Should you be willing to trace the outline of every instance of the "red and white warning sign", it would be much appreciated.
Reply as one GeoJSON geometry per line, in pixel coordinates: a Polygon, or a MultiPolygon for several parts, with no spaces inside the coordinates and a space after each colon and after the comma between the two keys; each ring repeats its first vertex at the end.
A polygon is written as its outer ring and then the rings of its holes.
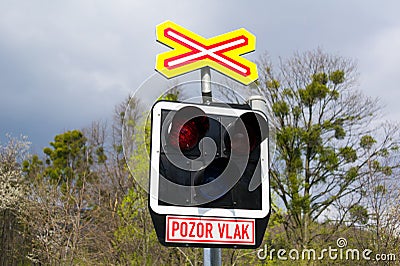
{"type": "Polygon", "coordinates": [[[240,56],[255,50],[255,44],[256,40],[255,36],[243,28],[207,39],[190,31],[171,21],[166,21],[156,27],[157,41],[163,44],[174,49],[174,50],[162,53],[157,56],[155,69],[168,78],[171,78],[204,67],[209,66],[230,77],[246,85],[258,79],[257,65],[254,63],[240,56]]]}
{"type": "Polygon", "coordinates": [[[255,219],[243,219],[221,218],[194,217],[178,216],[166,216],[166,242],[189,243],[229,244],[254,245],[255,243],[255,219]]]}

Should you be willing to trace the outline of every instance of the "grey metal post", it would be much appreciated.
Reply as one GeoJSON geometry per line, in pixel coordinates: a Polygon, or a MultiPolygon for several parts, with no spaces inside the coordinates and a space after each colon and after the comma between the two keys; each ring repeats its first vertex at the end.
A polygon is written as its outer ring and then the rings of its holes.
{"type": "MultiPolygon", "coordinates": [[[[210,69],[209,67],[203,67],[205,68],[201,68],[201,88],[203,103],[208,103],[212,102],[211,80],[211,76],[210,69]]],[[[221,266],[221,249],[219,248],[204,248],[203,251],[203,262],[204,266],[221,266]]]]}
{"type": "Polygon", "coordinates": [[[205,68],[201,68],[201,89],[203,101],[203,103],[207,103],[212,102],[211,80],[211,78],[210,67],[203,67],[205,68]]]}
{"type": "Polygon", "coordinates": [[[221,249],[219,248],[204,248],[203,251],[203,257],[204,263],[203,261],[204,266],[221,266],[221,249]]]}

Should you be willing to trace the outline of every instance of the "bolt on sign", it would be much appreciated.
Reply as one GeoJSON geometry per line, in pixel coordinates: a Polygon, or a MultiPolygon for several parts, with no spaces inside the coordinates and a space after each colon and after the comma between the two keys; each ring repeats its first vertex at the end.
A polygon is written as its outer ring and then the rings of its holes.
{"type": "Polygon", "coordinates": [[[240,56],[255,50],[255,36],[243,28],[207,39],[188,30],[170,21],[167,21],[158,25],[156,29],[157,41],[174,49],[174,50],[163,53],[157,56],[155,69],[168,78],[170,78],[208,66],[246,85],[258,79],[258,74],[256,64],[240,56]]]}

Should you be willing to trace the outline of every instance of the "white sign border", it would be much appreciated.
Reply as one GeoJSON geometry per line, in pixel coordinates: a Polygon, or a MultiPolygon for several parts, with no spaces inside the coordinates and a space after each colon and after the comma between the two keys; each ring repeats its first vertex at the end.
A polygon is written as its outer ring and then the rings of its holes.
{"type": "MultiPolygon", "coordinates": [[[[249,110],[243,109],[238,109],[226,107],[202,105],[198,104],[163,101],[159,101],[153,106],[152,113],[151,156],[150,179],[150,208],[155,212],[159,214],[165,215],[169,214],[174,215],[188,215],[210,217],[245,218],[263,218],[267,216],[270,210],[270,202],[268,158],[268,138],[261,143],[261,160],[265,163],[261,163],[261,180],[262,206],[261,210],[237,209],[209,208],[205,208],[193,206],[188,207],[178,206],[167,206],[158,204],[159,192],[159,161],[161,133],[161,110],[178,110],[185,106],[195,106],[201,109],[207,114],[234,116],[238,117],[249,110]]],[[[258,112],[253,109],[252,112],[258,112]]]]}

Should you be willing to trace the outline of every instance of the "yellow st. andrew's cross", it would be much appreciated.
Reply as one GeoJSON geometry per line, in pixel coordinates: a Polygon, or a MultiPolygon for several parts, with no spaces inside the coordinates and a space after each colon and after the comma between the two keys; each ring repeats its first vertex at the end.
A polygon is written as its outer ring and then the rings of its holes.
{"type": "Polygon", "coordinates": [[[255,50],[255,36],[243,28],[207,39],[192,32],[170,21],[159,24],[156,28],[157,41],[170,47],[174,50],[163,53],[158,55],[156,61],[156,70],[168,78],[170,78],[208,66],[246,85],[258,79],[258,74],[256,65],[252,62],[240,56],[255,50]]]}

